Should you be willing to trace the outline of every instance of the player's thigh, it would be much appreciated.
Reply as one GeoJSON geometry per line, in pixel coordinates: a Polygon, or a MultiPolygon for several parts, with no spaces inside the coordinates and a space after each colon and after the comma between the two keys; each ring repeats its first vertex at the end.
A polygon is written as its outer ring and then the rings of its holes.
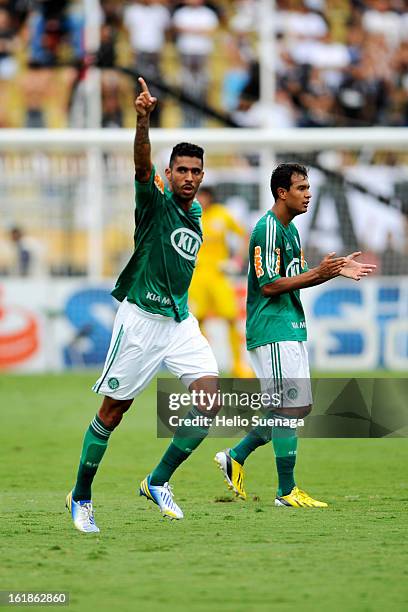
{"type": "Polygon", "coordinates": [[[204,377],[214,377],[218,376],[218,368],[216,360],[208,341],[201,332],[196,318],[190,313],[189,317],[180,323],[178,325],[167,350],[164,360],[164,364],[170,372],[179,378],[188,388],[197,380],[204,377]]]}
{"type": "Polygon", "coordinates": [[[230,280],[224,274],[218,274],[215,278],[211,286],[211,300],[213,304],[214,315],[229,320],[233,320],[237,318],[238,312],[237,300],[235,290],[230,280]]]}
{"type": "Polygon", "coordinates": [[[117,400],[126,400],[133,399],[145,388],[160,369],[165,351],[165,340],[163,330],[158,322],[142,315],[132,303],[124,302],[121,306],[116,317],[111,341],[102,374],[93,387],[93,391],[117,400]]]}
{"type": "Polygon", "coordinates": [[[304,416],[309,412],[312,401],[309,366],[307,350],[304,342],[285,341],[267,344],[250,351],[251,362],[256,375],[260,379],[262,391],[280,398],[279,405],[276,399],[276,411],[287,408],[291,408],[300,416],[304,416]]]}
{"type": "Polygon", "coordinates": [[[292,379],[296,378],[301,379],[305,378],[310,379],[310,374],[308,356],[305,342],[293,341],[284,341],[282,342],[274,343],[280,371],[283,378],[292,379]]]}
{"type": "Polygon", "coordinates": [[[312,399],[310,375],[308,356],[305,342],[293,341],[286,341],[275,343],[275,353],[277,361],[276,367],[281,378],[282,402],[282,411],[285,412],[288,410],[296,416],[301,417],[307,416],[311,409],[312,403],[312,399]]]}

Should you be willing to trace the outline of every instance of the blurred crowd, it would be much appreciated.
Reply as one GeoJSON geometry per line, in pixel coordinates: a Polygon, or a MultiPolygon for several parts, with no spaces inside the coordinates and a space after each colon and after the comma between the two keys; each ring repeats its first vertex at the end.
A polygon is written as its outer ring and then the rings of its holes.
{"type": "Polygon", "coordinates": [[[86,125],[85,112],[79,101],[91,66],[101,68],[102,126],[117,127],[132,125],[131,99],[134,82],[122,69],[127,69],[144,75],[160,98],[153,125],[168,127],[179,125],[190,127],[209,125],[205,107],[210,106],[220,117],[225,116],[240,126],[321,127],[339,126],[408,126],[408,13],[405,0],[276,0],[275,18],[267,26],[274,41],[274,58],[261,58],[276,76],[274,100],[260,100],[260,61],[263,50],[258,31],[260,23],[268,17],[262,13],[262,0],[184,0],[141,0],[137,1],[101,0],[92,4],[77,0],[0,0],[0,127],[57,127],[86,125]],[[87,14],[86,5],[91,6],[92,14],[87,14]]]}

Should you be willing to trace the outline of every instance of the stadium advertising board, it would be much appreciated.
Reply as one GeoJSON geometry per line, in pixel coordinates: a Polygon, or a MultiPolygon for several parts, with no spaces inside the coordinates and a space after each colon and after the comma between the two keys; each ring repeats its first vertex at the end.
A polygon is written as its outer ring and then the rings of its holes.
{"type": "MultiPolygon", "coordinates": [[[[109,343],[117,302],[109,295],[114,282],[93,283],[85,280],[29,279],[6,279],[0,285],[0,368],[4,371],[58,371],[70,368],[94,367],[99,368],[103,363],[109,343]]],[[[307,316],[311,365],[319,370],[340,371],[385,369],[403,371],[408,369],[408,277],[377,277],[358,284],[340,280],[304,291],[302,297],[307,316]]],[[[229,369],[222,334],[210,334],[210,339],[222,369],[229,369]]],[[[244,318],[245,296],[244,280],[237,281],[237,292],[241,307],[241,317],[244,318]]]]}

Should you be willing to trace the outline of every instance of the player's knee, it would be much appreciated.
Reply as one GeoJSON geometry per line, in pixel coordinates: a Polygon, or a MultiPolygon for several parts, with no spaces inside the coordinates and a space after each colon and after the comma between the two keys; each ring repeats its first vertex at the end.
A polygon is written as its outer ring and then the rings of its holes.
{"type": "Polygon", "coordinates": [[[117,427],[121,421],[124,413],[129,409],[133,401],[134,400],[118,400],[105,396],[104,400],[98,414],[99,417],[106,427],[113,429],[117,427]]]}
{"type": "Polygon", "coordinates": [[[189,388],[190,392],[195,392],[197,401],[195,405],[198,411],[209,418],[214,418],[221,408],[221,405],[219,401],[219,382],[218,377],[212,376],[205,376],[199,379],[198,379],[191,384],[189,388]]]}

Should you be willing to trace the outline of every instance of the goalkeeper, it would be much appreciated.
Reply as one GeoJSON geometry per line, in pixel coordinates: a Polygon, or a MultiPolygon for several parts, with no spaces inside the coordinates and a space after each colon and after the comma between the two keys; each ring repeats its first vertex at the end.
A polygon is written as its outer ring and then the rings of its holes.
{"type": "Polygon", "coordinates": [[[215,202],[213,189],[209,187],[202,187],[198,194],[198,199],[202,207],[202,221],[204,241],[197,259],[196,267],[189,293],[189,300],[192,311],[199,321],[200,327],[204,329],[206,319],[210,316],[224,319],[228,325],[228,329],[232,360],[232,376],[237,377],[250,375],[251,371],[241,358],[241,347],[243,343],[237,324],[238,312],[238,304],[234,288],[225,271],[237,266],[234,261],[230,260],[228,240],[229,236],[238,236],[241,243],[240,253],[246,252],[247,242],[247,236],[246,231],[223,205],[215,202]]]}

